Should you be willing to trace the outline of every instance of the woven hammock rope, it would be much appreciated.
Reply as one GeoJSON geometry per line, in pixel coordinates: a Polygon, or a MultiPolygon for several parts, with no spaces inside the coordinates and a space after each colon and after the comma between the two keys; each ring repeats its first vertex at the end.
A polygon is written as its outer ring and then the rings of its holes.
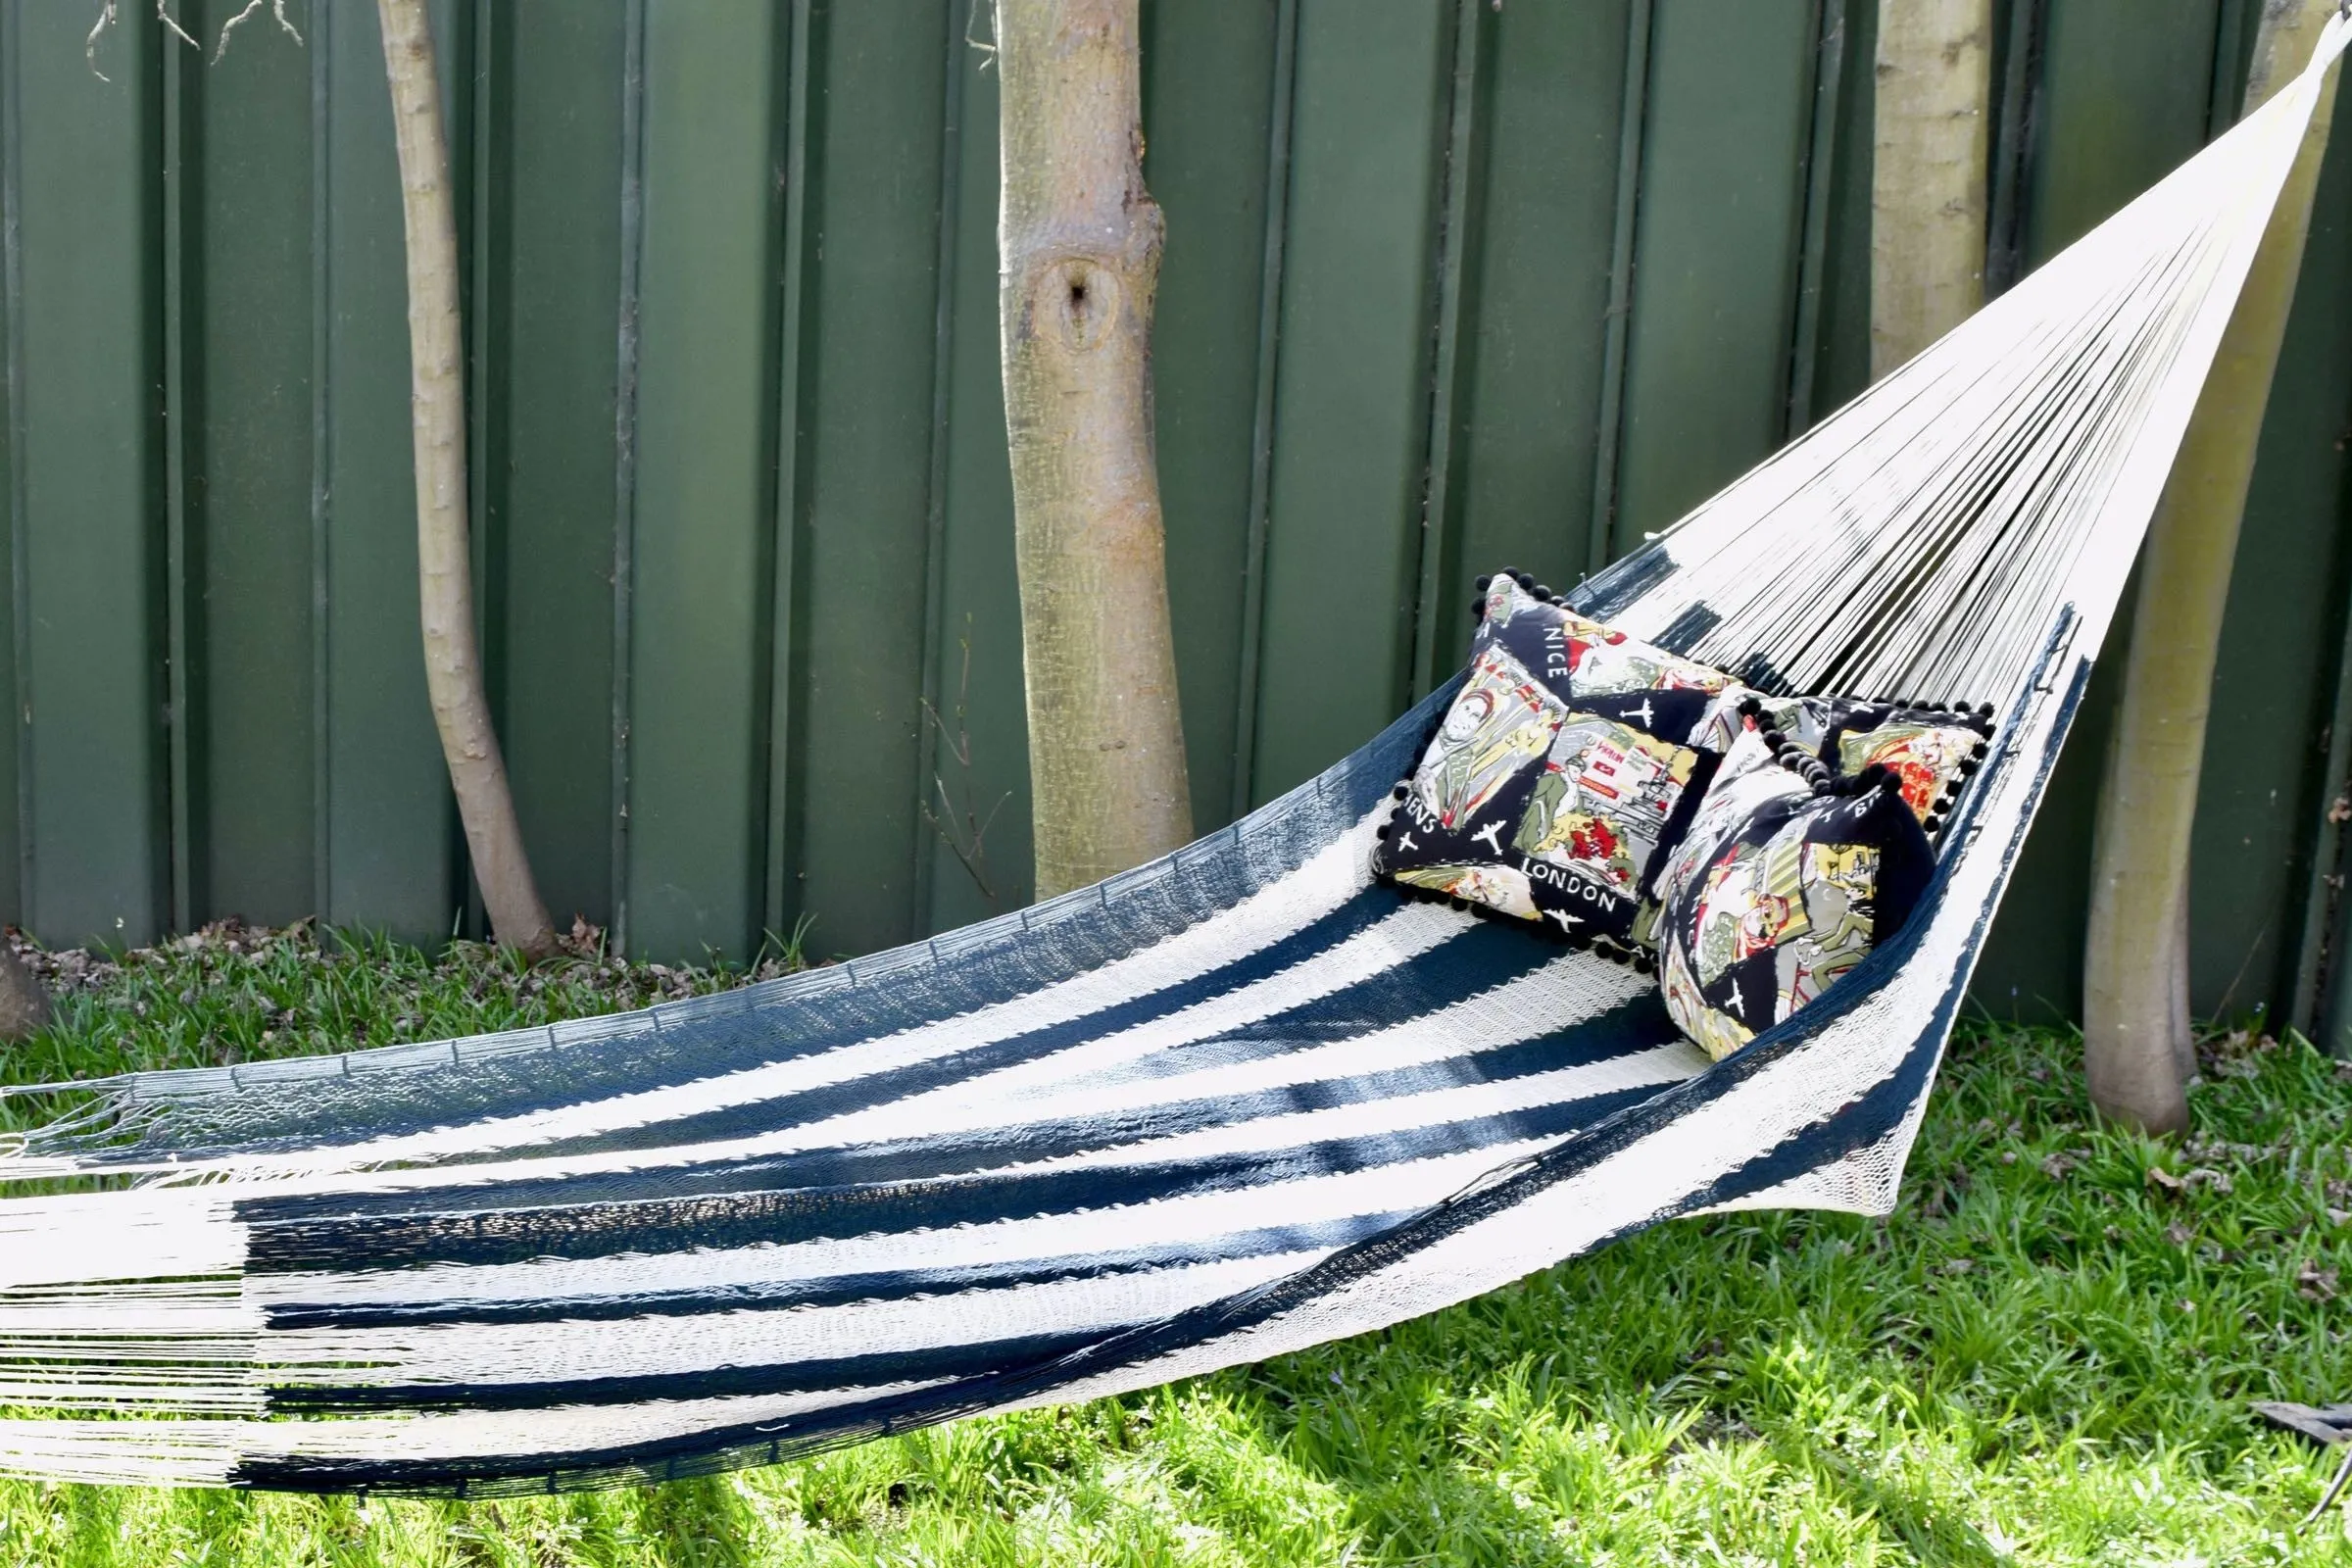
{"type": "Polygon", "coordinates": [[[618,1484],[760,1463],[966,1414],[1127,1391],[1375,1329],[1472,1297],[1668,1216],[1761,1206],[1886,1212],[1974,962],[2222,334],[2347,26],[2336,21],[2302,76],[2149,192],[1910,364],[1573,596],[1578,609],[1770,688],[1993,702],[2001,728],[1957,812],[1922,911],[1819,1002],[1714,1066],[1671,1027],[1652,982],[1611,963],[1369,884],[1371,833],[1448,689],[1317,779],[1166,859],[1034,908],[870,958],[646,1011],[446,1043],[74,1085],[76,1106],[1,1152],[0,1342],[1,1471],[59,1479],[482,1494],[618,1484]]]}

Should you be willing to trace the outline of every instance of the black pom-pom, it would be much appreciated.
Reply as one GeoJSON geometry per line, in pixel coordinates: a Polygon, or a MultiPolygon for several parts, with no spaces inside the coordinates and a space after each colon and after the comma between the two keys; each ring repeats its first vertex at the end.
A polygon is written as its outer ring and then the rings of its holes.
{"type": "Polygon", "coordinates": [[[1409,781],[1399,781],[1393,789],[1391,793],[1393,798],[1398,801],[1406,799],[1409,793],[1409,781]]]}
{"type": "Polygon", "coordinates": [[[1487,592],[1493,580],[1492,574],[1483,574],[1474,579],[1474,590],[1482,596],[1487,592]]]}
{"type": "Polygon", "coordinates": [[[1923,826],[1926,833],[1931,836],[1937,834],[1941,831],[1943,823],[1940,817],[1931,814],[1924,822],[1923,826]]]}
{"type": "Polygon", "coordinates": [[[1872,786],[1886,794],[1898,794],[1900,789],[1900,780],[1897,774],[1883,764],[1873,764],[1873,769],[1878,774],[1872,786]]]}
{"type": "Polygon", "coordinates": [[[1980,760],[1974,756],[1958,763],[1958,772],[1964,776],[1973,775],[1982,765],[1980,760]]]}
{"type": "Polygon", "coordinates": [[[1552,601],[1554,597],[1553,593],[1549,586],[1539,582],[1531,590],[1532,594],[1541,601],[1548,603],[1552,601]]]}
{"type": "Polygon", "coordinates": [[[1391,824],[1385,823],[1376,829],[1376,840],[1386,841],[1391,835],[1391,824]]]}
{"type": "Polygon", "coordinates": [[[1763,711],[1761,702],[1756,698],[1751,696],[1742,700],[1739,705],[1737,710],[1742,717],[1758,717],[1763,711]]]}
{"type": "Polygon", "coordinates": [[[1646,956],[1638,955],[1633,960],[1633,966],[1639,974],[1647,975],[1653,972],[1654,962],[1646,956]]]}
{"type": "Polygon", "coordinates": [[[1977,711],[1981,717],[1988,720],[1992,717],[1994,710],[1993,705],[1987,702],[1981,705],[1977,711]]]}
{"type": "Polygon", "coordinates": [[[1531,592],[1535,587],[1535,580],[1531,574],[1523,572],[1514,572],[1510,574],[1521,590],[1531,592]]]}
{"type": "Polygon", "coordinates": [[[1988,743],[1981,739],[1971,751],[1971,760],[1978,760],[1985,756],[1988,750],[1988,743]]]}
{"type": "Polygon", "coordinates": [[[1487,601],[1483,594],[1474,598],[1470,607],[1473,614],[1474,619],[1483,619],[1487,610],[1487,601]]]}
{"type": "Polygon", "coordinates": [[[1788,737],[1779,729],[1767,729],[1762,732],[1762,739],[1765,745],[1777,753],[1788,745],[1788,737]]]}

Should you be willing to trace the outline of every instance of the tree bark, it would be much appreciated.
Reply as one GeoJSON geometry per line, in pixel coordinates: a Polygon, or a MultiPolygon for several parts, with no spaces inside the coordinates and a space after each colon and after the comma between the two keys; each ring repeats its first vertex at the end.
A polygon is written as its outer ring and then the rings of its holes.
{"type": "MultiPolygon", "coordinates": [[[[2099,813],[2084,978],[2085,1061],[2091,1099],[2102,1114],[2152,1131],[2175,1131],[2187,1126],[2185,1089],[2195,1061],[2184,1004],[2189,853],[2216,657],[2237,539],[2272,381],[2296,284],[2336,87],[2331,74],[2217,354],[2148,533],[2123,695],[2099,813]]],[[[2250,112],[2299,73],[2337,0],[2265,0],[2246,98],[2250,112]]]]}
{"type": "Polygon", "coordinates": [[[527,861],[500,748],[486,702],[475,628],[469,558],[461,325],[455,225],[434,45],[423,0],[377,0],[394,121],[405,216],[422,637],[429,698],[481,894],[497,939],[536,958],[555,951],[555,933],[527,861]]]}
{"type": "Polygon", "coordinates": [[[1986,236],[1991,0],[1879,0],[1874,138],[1871,303],[1871,368],[1874,379],[1905,362],[1972,315],[1983,303],[1986,236]]]}
{"type": "Polygon", "coordinates": [[[1150,338],[1164,222],[1142,178],[1138,0],[999,0],[997,35],[1002,101],[1001,335],[1021,603],[1037,889],[1042,898],[1087,884],[1181,846],[1192,834],[1166,585],[1162,518],[1155,467],[1150,338]]]}
{"type": "Polygon", "coordinates": [[[29,964],[17,955],[0,948],[0,1041],[22,1042],[48,1024],[51,1018],[50,1001],[43,983],[29,964]]]}

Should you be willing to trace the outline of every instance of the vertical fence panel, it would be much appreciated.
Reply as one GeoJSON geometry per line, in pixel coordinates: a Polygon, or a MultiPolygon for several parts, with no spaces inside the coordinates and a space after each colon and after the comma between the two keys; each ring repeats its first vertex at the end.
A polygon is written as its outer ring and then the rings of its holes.
{"type": "MultiPolygon", "coordinates": [[[[313,912],[318,882],[313,851],[312,527],[313,306],[312,54],[273,29],[246,29],[217,66],[176,44],[174,63],[196,102],[189,173],[183,179],[184,298],[194,323],[187,337],[189,550],[195,591],[186,687],[196,695],[190,856],[202,871],[191,894],[198,917],[233,914],[276,924],[313,912]]],[[[238,8],[220,0],[183,18],[194,34],[210,39],[238,8]]]]}
{"type": "Polygon", "coordinates": [[[1816,20],[1812,0],[1782,0],[1726,8],[1686,0],[1658,0],[1652,40],[1614,538],[1620,554],[1639,545],[1644,531],[1662,528],[1769,453],[1783,435],[1802,212],[1801,171],[1809,134],[1816,20]]]}
{"type": "Polygon", "coordinates": [[[582,6],[564,0],[521,0],[514,5],[501,82],[507,89],[503,263],[493,276],[504,331],[496,347],[505,368],[486,464],[492,525],[503,551],[502,737],[526,843],[543,894],[560,927],[577,912],[602,922],[611,910],[612,597],[621,229],[620,201],[626,13],[619,4],[582,6]]]}
{"type": "Polygon", "coordinates": [[[1489,78],[1475,206],[1460,421],[1457,548],[1439,597],[1435,641],[1441,664],[1456,662],[1466,635],[1470,577],[1511,564],[1565,588],[1581,574],[1589,531],[1600,397],[1631,4],[1504,8],[1481,66],[1489,78]]]}
{"type": "MultiPolygon", "coordinates": [[[[946,336],[944,455],[937,618],[929,630],[934,700],[965,747],[934,744],[932,767],[959,808],[988,822],[983,854],[968,866],[941,833],[928,833],[930,890],[927,929],[945,929],[1028,903],[1033,885],[1017,578],[1011,538],[1012,511],[1000,368],[996,245],[999,95],[997,74],[957,28],[947,68],[960,78],[957,136],[948,175],[956,187],[951,217],[946,336]]],[[[959,14],[987,16],[958,0],[959,14]]]]}
{"type": "Polygon", "coordinates": [[[779,18],[756,0],[656,0],[647,8],[642,245],[629,724],[631,756],[624,932],[632,952],[670,958],[748,954],[758,941],[764,803],[767,599],[772,508],[779,18]]]}
{"type": "MultiPolygon", "coordinates": [[[[527,842],[555,914],[612,918],[641,955],[735,954],[808,914],[816,954],[858,953],[1021,904],[1030,895],[1027,762],[996,317],[997,104],[984,7],[966,1],[436,0],[467,274],[479,561],[494,691],[527,842]],[[990,823],[973,876],[967,817],[990,823]]],[[[1467,576],[1507,561],[1557,581],[1673,517],[1861,386],[1867,346],[1871,0],[1617,0],[1574,7],[1391,0],[1147,0],[1148,175],[1169,217],[1155,368],[1169,563],[1197,818],[1209,827],[1343,756],[1458,650],[1467,576]]],[[[9,576],[0,674],[20,710],[0,779],[0,907],[52,941],[142,939],[177,920],[312,913],[429,939],[452,929],[465,867],[418,660],[402,221],[373,8],[311,6],[302,46],[256,21],[216,69],[126,7],[88,70],[75,7],[0,0],[0,294],[9,576]]],[[[2352,319],[2341,307],[2352,172],[2330,167],[2264,448],[2227,629],[2197,849],[2196,1005],[2237,1008],[2321,985],[2339,832],[2323,820],[2345,612],[2341,429],[2352,416],[2352,319]]],[[[2002,184],[2031,266],[2197,147],[2242,71],[2244,0],[2021,0],[2006,9],[2002,184]]],[[[2074,1006],[2090,827],[2116,669],[2109,660],[2027,854],[1979,988],[1996,1010],[2074,1006]]],[[[237,0],[188,0],[189,24],[214,33],[237,0]]]]}
{"type": "Polygon", "coordinates": [[[16,253],[9,325],[18,391],[14,460],[16,566],[23,589],[18,643],[25,823],[29,838],[26,920],[53,941],[145,942],[167,926],[168,915],[161,438],[160,48],[153,28],[126,24],[110,30],[96,59],[104,80],[83,60],[90,18],[76,7],[21,5],[8,57],[16,253]]]}
{"type": "Polygon", "coordinates": [[[1289,81],[1275,78],[1285,0],[1259,0],[1214,9],[1162,0],[1148,7],[1144,40],[1147,179],[1169,223],[1158,301],[1159,318],[1170,326],[1155,335],[1152,370],[1172,620],[1178,655],[1191,794],[1196,823],[1204,830],[1235,815],[1233,754],[1241,685],[1250,540],[1251,451],[1255,433],[1261,301],[1267,259],[1269,138],[1289,81]]]}
{"type": "Polygon", "coordinates": [[[0,694],[5,694],[13,710],[0,739],[0,920],[30,927],[25,899],[28,840],[23,832],[28,801],[19,765],[29,735],[20,684],[21,609],[29,603],[29,586],[21,569],[23,534],[28,525],[21,483],[25,431],[19,417],[23,407],[21,171],[23,142],[18,126],[21,102],[14,64],[22,48],[17,7],[0,3],[0,506],[5,508],[6,526],[0,529],[0,564],[5,564],[6,593],[0,593],[0,694]]]}
{"type": "Polygon", "coordinates": [[[2046,0],[2041,77],[2026,198],[2025,242],[2029,267],[2056,253],[2170,171],[2205,142],[2210,124],[2214,56],[2222,0],[2179,0],[2158,8],[2124,0],[2046,0]]]}
{"type": "Polygon", "coordinates": [[[1432,255],[1452,32],[1450,7],[1304,0],[1300,6],[1265,575],[1268,607],[1258,672],[1253,793],[1261,801],[1321,770],[1393,715],[1406,690],[1416,599],[1429,400],[1432,255]]]}
{"type": "Polygon", "coordinates": [[[783,913],[813,916],[812,952],[864,953],[914,935],[915,853],[930,856],[919,774],[938,307],[943,115],[950,59],[950,4],[888,10],[851,3],[820,8],[810,77],[815,100],[808,226],[813,238],[802,422],[805,558],[793,609],[800,625],[794,661],[803,675],[785,750],[794,764],[786,783],[791,848],[783,913]]]}
{"type": "Polygon", "coordinates": [[[1875,72],[1877,6],[1874,0],[1832,0],[1841,5],[1843,32],[1831,46],[1841,47],[1840,89],[1835,110],[1835,156],[1827,174],[1827,244],[1823,254],[1817,337],[1812,344],[1796,343],[1795,352],[1812,355],[1809,406],[1792,409],[1793,434],[1837,409],[1864,389],[1869,381],[1869,294],[1874,149],[1875,72]]]}

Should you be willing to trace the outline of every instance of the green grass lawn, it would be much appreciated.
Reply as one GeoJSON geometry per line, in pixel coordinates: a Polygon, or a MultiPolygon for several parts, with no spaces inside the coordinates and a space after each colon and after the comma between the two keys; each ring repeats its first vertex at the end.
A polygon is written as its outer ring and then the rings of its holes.
{"type": "MultiPolygon", "coordinates": [[[[2299,1044],[2225,1040],[2208,1056],[2191,1140],[2164,1145],[2091,1127],[2082,1108],[2075,1041],[2057,1033],[1974,1028],[1954,1045],[1893,1219],[1778,1213],[1672,1223],[1493,1295],[1389,1332],[1122,1399],[964,1423],[784,1467],[636,1492],[469,1505],[104,1490],[0,1482],[0,1564],[1471,1563],[2167,1564],[2352,1563],[2343,1516],[2298,1532],[2329,1466],[2313,1448],[2251,1422],[2248,1399],[2352,1397],[2343,1288],[2352,1291],[2352,1077],[2299,1044]]],[[[232,933],[112,965],[67,961],[58,1025],[37,1044],[0,1055],[0,1076],[19,1081],[445,1035],[638,1003],[725,979],[583,960],[529,975],[469,950],[437,964],[393,947],[324,956],[305,939],[232,933]]]]}

